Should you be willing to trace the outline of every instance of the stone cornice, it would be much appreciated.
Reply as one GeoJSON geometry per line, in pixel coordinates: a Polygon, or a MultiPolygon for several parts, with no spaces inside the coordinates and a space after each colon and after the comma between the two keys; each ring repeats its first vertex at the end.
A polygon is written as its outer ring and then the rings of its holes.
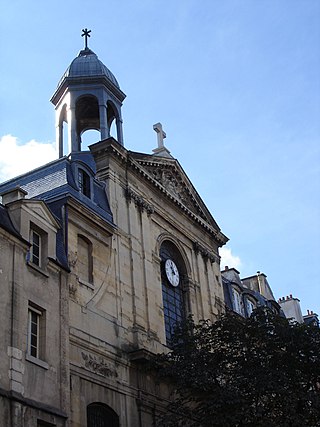
{"type": "Polygon", "coordinates": [[[130,202],[133,201],[138,209],[139,209],[142,213],[145,209],[149,217],[153,212],[154,214],[154,207],[149,203],[141,196],[139,195],[135,192],[129,187],[128,186],[125,190],[125,195],[126,199],[130,202]]]}
{"type": "Polygon", "coordinates": [[[126,96],[122,90],[116,86],[105,76],[101,75],[102,76],[81,76],[65,77],[59,82],[58,86],[55,91],[50,100],[54,105],[57,105],[59,100],[68,92],[68,88],[73,87],[71,88],[82,90],[84,84],[97,85],[102,85],[105,87],[122,103],[126,96]]]}
{"type": "Polygon", "coordinates": [[[212,263],[216,262],[216,258],[214,254],[198,242],[197,241],[193,242],[193,247],[196,254],[200,253],[204,260],[206,261],[210,261],[212,265],[212,263]]]}

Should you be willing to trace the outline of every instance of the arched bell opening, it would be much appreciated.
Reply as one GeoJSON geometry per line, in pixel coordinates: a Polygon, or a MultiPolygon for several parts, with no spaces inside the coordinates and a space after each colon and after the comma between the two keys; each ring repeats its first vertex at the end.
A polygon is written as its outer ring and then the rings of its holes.
{"type": "Polygon", "coordinates": [[[64,155],[68,155],[71,151],[71,147],[69,146],[68,127],[67,109],[67,105],[65,103],[61,109],[59,117],[58,128],[58,133],[57,138],[58,144],[59,158],[63,157],[64,155]]]}
{"type": "Polygon", "coordinates": [[[99,135],[95,142],[101,139],[100,134],[101,129],[100,125],[100,121],[99,106],[97,98],[91,95],[87,95],[79,98],[76,103],[76,131],[78,142],[79,149],[80,151],[84,148],[82,144],[82,135],[86,132],[90,130],[97,131],[99,135]]]}
{"type": "Polygon", "coordinates": [[[116,109],[114,105],[111,101],[107,101],[107,123],[109,131],[109,135],[118,140],[117,128],[117,124],[118,114],[116,109]]]}
{"type": "Polygon", "coordinates": [[[86,129],[81,135],[81,151],[89,150],[89,146],[101,140],[101,135],[100,130],[94,129],[86,129]]]}
{"type": "Polygon", "coordinates": [[[117,140],[122,146],[123,144],[122,122],[120,109],[115,106],[112,101],[108,101],[107,104],[107,124],[109,132],[109,136],[111,136],[117,140]]]}

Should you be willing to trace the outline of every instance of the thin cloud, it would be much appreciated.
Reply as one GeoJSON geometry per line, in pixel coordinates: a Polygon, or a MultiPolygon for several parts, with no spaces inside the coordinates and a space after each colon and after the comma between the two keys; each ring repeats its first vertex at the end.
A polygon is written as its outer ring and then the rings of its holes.
{"type": "Polygon", "coordinates": [[[20,143],[17,137],[10,135],[5,135],[0,138],[0,150],[1,154],[0,163],[0,183],[21,174],[22,174],[53,160],[57,158],[57,154],[55,146],[55,143],[44,143],[33,140],[26,143],[20,143]]]}
{"type": "Polygon", "coordinates": [[[219,252],[221,257],[221,263],[220,263],[222,270],[226,265],[230,268],[234,268],[238,269],[242,266],[241,260],[239,256],[233,255],[231,249],[226,247],[222,247],[219,252]]]}

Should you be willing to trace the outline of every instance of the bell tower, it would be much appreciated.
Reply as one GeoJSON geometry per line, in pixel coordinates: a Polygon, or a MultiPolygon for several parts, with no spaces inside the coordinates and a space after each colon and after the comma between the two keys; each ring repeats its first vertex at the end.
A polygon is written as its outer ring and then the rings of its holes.
{"type": "Polygon", "coordinates": [[[115,77],[107,67],[99,60],[97,56],[88,46],[88,40],[91,31],[86,28],[81,32],[85,42],[84,49],[80,51],[77,57],[73,60],[60,80],[56,90],[50,101],[55,105],[56,117],[56,138],[59,154],[59,158],[72,152],[82,151],[81,144],[81,136],[85,131],[94,129],[100,132],[100,140],[109,138],[111,126],[115,123],[116,133],[116,138],[119,144],[123,145],[123,135],[121,109],[122,103],[126,96],[121,90],[119,85],[115,77]],[[67,135],[64,131],[64,124],[68,124],[68,130],[67,135]],[[63,139],[67,136],[67,142],[63,139]]]}

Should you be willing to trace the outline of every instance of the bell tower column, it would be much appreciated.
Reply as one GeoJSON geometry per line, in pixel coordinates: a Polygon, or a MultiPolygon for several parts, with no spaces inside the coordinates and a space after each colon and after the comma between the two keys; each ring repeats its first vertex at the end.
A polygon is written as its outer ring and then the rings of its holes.
{"type": "Polygon", "coordinates": [[[58,147],[59,158],[63,157],[63,123],[61,120],[56,126],[56,139],[58,147]]]}
{"type": "Polygon", "coordinates": [[[106,139],[110,136],[110,132],[108,127],[107,118],[107,106],[104,104],[100,104],[99,107],[100,124],[100,128],[101,140],[106,139]]]}
{"type": "Polygon", "coordinates": [[[117,135],[118,142],[123,146],[124,145],[123,136],[122,122],[123,123],[121,116],[116,119],[117,135]]]}
{"type": "Polygon", "coordinates": [[[81,151],[79,138],[77,134],[76,123],[75,111],[75,107],[74,106],[70,106],[67,112],[69,126],[68,131],[69,131],[68,138],[68,148],[70,153],[73,152],[81,151]]]}

